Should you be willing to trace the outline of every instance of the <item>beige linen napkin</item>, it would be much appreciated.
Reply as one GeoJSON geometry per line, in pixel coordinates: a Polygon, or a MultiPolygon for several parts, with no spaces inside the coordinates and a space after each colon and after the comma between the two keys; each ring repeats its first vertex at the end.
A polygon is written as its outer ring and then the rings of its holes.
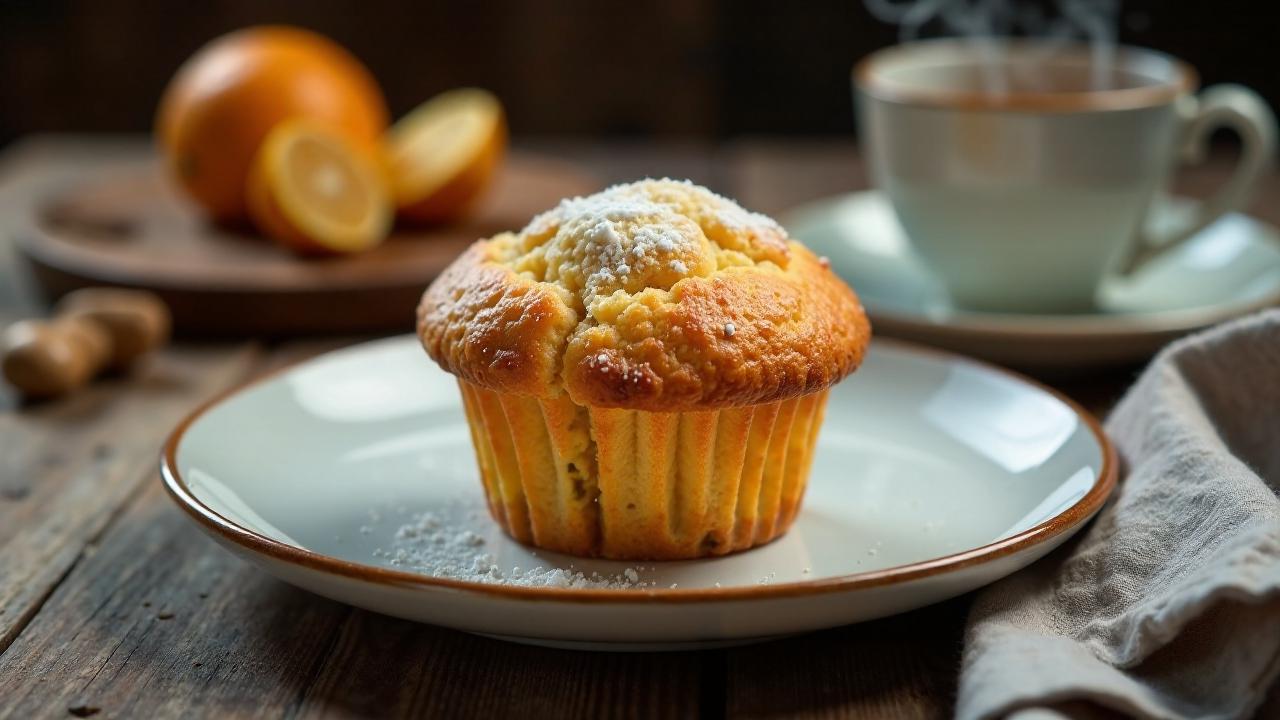
{"type": "Polygon", "coordinates": [[[959,718],[1040,718],[1092,716],[1101,709],[1144,718],[1239,718],[1253,713],[1280,667],[1280,363],[1280,310],[1270,310],[1183,340],[1163,350],[1107,421],[1107,428],[1128,468],[1113,498],[1079,537],[1033,566],[985,589],[976,598],[967,625],[957,710],[959,718]]]}

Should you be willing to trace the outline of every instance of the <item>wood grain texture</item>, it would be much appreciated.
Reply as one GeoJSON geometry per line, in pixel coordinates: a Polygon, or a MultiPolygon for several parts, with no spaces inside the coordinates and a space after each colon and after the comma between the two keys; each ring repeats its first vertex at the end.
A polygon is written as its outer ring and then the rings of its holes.
{"type": "Polygon", "coordinates": [[[104,717],[273,717],[296,702],[326,653],[348,608],[279,583],[216,547],[171,506],[154,473],[150,473],[146,491],[103,538],[103,543],[67,576],[15,643],[0,658],[0,717],[26,718],[64,715],[72,708],[98,709],[104,717]]]}
{"type": "Polygon", "coordinates": [[[0,415],[0,651],[5,648],[48,593],[74,565],[155,466],[160,438],[197,402],[241,378],[254,354],[251,347],[172,351],[165,353],[130,377],[101,381],[64,400],[33,405],[13,405],[0,415]]]}
{"type": "Polygon", "coordinates": [[[21,517],[0,526],[18,529],[14,538],[0,537],[0,593],[13,589],[0,622],[12,616],[8,645],[0,657],[0,717],[33,717],[95,708],[111,717],[180,717],[207,703],[221,715],[257,717],[263,698],[279,692],[281,707],[297,699],[300,689],[288,689],[288,681],[305,684],[349,609],[282,585],[211,544],[167,499],[156,472],[158,445],[170,428],[199,402],[248,378],[352,342],[350,338],[296,343],[267,354],[255,345],[164,352],[149,372],[169,379],[170,399],[148,393],[148,373],[91,389],[82,395],[0,416],[0,421],[23,431],[0,435],[25,455],[0,451],[0,457],[17,459],[15,466],[40,467],[46,457],[70,479],[42,484],[48,495],[32,496],[21,517]],[[118,409],[116,417],[83,418],[75,409],[92,401],[95,392],[118,409]],[[61,420],[80,418],[78,425],[38,423],[41,411],[61,420]],[[201,701],[201,692],[215,693],[214,700],[201,701]],[[319,643],[309,656],[304,641],[319,643]]]}
{"type": "Polygon", "coordinates": [[[303,698],[299,716],[311,718],[384,716],[416,717],[487,718],[509,716],[560,718],[681,718],[697,712],[705,664],[714,661],[716,653],[588,653],[520,645],[384,617],[358,610],[350,614],[323,669],[303,698]]]}
{"type": "Polygon", "coordinates": [[[955,700],[955,684],[959,669],[963,623],[970,603],[967,596],[898,616],[766,644],[727,650],[726,687],[726,710],[728,717],[755,718],[778,717],[815,718],[935,718],[949,716],[955,700]]]}

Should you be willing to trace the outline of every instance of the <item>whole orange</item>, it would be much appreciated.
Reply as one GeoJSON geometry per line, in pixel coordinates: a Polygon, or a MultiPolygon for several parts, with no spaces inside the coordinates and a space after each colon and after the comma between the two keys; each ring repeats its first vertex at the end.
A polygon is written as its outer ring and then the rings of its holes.
{"type": "Polygon", "coordinates": [[[389,117],[382,93],[369,71],[344,48],[316,33],[292,27],[264,26],[239,30],[216,39],[199,50],[179,69],[162,96],[157,119],[157,135],[168,166],[188,194],[216,220],[238,220],[246,216],[245,187],[255,153],[270,130],[283,120],[300,116],[374,149],[386,129],[389,117]]]}

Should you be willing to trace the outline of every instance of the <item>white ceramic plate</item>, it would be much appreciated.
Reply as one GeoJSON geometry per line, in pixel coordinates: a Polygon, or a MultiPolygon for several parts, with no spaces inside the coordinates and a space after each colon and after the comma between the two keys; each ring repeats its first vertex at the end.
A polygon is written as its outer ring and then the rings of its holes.
{"type": "MultiPolygon", "coordinates": [[[[968,311],[953,306],[937,278],[919,261],[887,200],[877,191],[864,191],[829,198],[790,212],[782,221],[791,234],[830,259],[834,268],[858,291],[878,333],[936,345],[1005,364],[1038,369],[1076,368],[1143,361],[1167,342],[1183,334],[1280,302],[1280,230],[1242,214],[1228,214],[1186,244],[1157,260],[1130,281],[1111,283],[1100,294],[1100,310],[1094,314],[1038,315],[968,311]]],[[[1177,199],[1161,203],[1154,219],[1157,224],[1175,223],[1191,204],[1177,199]]]]}
{"type": "Polygon", "coordinates": [[[164,450],[161,466],[166,487],[181,507],[221,544],[287,582],[349,604],[396,616],[537,644],[614,649],[668,649],[757,639],[832,627],[909,610],[974,589],[1026,566],[1065,540],[1097,511],[1117,480],[1115,455],[1095,421],[1069,402],[1016,376],[967,360],[891,343],[875,342],[861,370],[833,390],[804,509],[790,533],[766,547],[718,559],[646,564],[639,568],[640,589],[574,589],[463,582],[409,571],[391,564],[383,552],[397,545],[396,531],[418,512],[429,511],[448,524],[476,532],[500,569],[563,566],[613,577],[635,564],[577,559],[533,550],[510,540],[485,516],[472,451],[454,380],[429,361],[411,336],[358,345],[311,360],[229,394],[194,413],[175,430],[164,450]]]}

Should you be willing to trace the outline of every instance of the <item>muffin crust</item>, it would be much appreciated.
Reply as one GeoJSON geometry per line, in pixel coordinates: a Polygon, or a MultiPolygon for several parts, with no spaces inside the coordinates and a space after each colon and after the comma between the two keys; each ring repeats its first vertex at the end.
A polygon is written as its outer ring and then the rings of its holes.
{"type": "Polygon", "coordinates": [[[661,412],[704,410],[779,401],[822,390],[848,375],[862,360],[871,332],[857,296],[822,262],[771,220],[686,181],[649,180],[615,187],[590,197],[569,199],[533,220],[524,230],[478,241],[431,285],[418,308],[418,332],[429,355],[446,370],[479,387],[549,399],[567,397],[577,405],[661,412]]]}

